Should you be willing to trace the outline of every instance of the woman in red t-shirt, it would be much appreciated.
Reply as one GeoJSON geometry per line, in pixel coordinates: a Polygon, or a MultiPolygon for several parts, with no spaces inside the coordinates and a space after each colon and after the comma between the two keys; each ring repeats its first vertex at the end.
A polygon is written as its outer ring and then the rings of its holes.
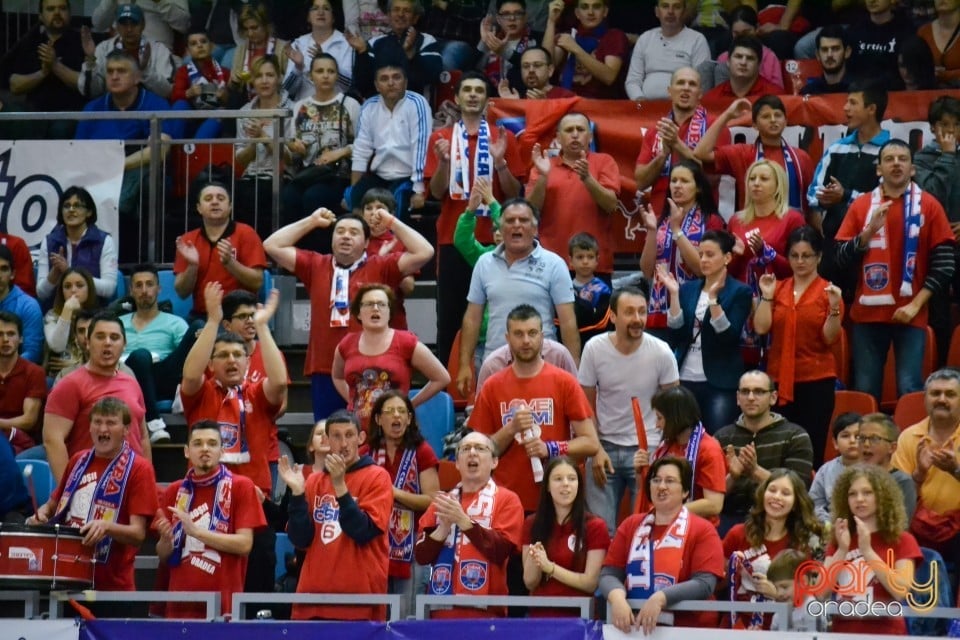
{"type": "Polygon", "coordinates": [[[818,269],[822,255],[823,241],[819,232],[810,226],[803,226],[790,233],[785,247],[793,277],[778,281],[772,273],[763,274],[759,279],[760,295],[753,319],[756,334],[770,336],[767,371],[777,385],[781,413],[790,421],[805,426],[813,445],[815,469],[821,465],[834,408],[834,390],[837,376],[836,365],[831,346],[840,335],[843,310],[841,291],[837,286],[819,276],[818,269]]]}
{"type": "Polygon", "coordinates": [[[388,575],[388,592],[404,595],[402,607],[403,618],[413,613],[413,598],[415,582],[412,577],[416,525],[420,516],[430,505],[433,496],[439,489],[438,458],[419,430],[412,402],[406,394],[393,390],[379,396],[373,406],[369,440],[370,454],[378,465],[385,468],[392,477],[394,502],[389,522],[390,560],[388,575]]]}
{"type": "Polygon", "coordinates": [[[363,329],[359,333],[349,332],[336,347],[332,369],[333,384],[369,433],[373,403],[386,391],[398,390],[405,394],[409,391],[413,369],[419,371],[428,381],[413,399],[413,406],[421,404],[446,387],[450,380],[449,374],[444,366],[430,350],[412,332],[392,329],[389,323],[396,301],[392,288],[382,284],[368,284],[360,287],[350,304],[350,312],[363,329]]]}
{"type": "MultiPolygon", "coordinates": [[[[906,594],[902,585],[912,588],[916,564],[922,560],[922,553],[916,539],[907,530],[907,521],[902,492],[888,470],[874,465],[857,465],[844,470],[836,482],[832,496],[832,515],[834,519],[834,542],[829,545],[824,563],[829,575],[837,575],[833,588],[836,600],[854,603],[854,611],[860,613],[855,603],[864,602],[871,613],[878,609],[871,603],[902,601],[906,594]],[[844,562],[847,569],[837,572],[833,566],[844,562]],[[888,557],[892,551],[893,567],[888,566],[888,557]]],[[[848,633],[894,635],[908,635],[904,617],[855,616],[834,616],[830,631],[848,633]]]]}
{"type": "MultiPolygon", "coordinates": [[[[748,514],[745,523],[736,525],[728,532],[723,541],[724,556],[729,559],[727,576],[731,600],[762,602],[775,599],[775,589],[765,578],[770,562],[781,551],[788,548],[797,549],[816,558],[822,557],[822,528],[815,515],[813,503],[801,478],[792,470],[780,468],[771,471],[769,477],[758,489],[755,503],[748,514]]],[[[734,628],[769,629],[771,615],[742,614],[734,618],[734,628]]]]}
{"type": "MultiPolygon", "coordinates": [[[[591,597],[597,588],[600,571],[610,540],[604,520],[586,511],[586,490],[579,469],[569,458],[563,456],[551,459],[546,469],[538,509],[525,520],[522,554],[524,583],[533,596],[591,597]]],[[[530,616],[540,617],[579,616],[577,609],[537,610],[533,609],[530,616]]]]}
{"type": "MultiPolygon", "coordinates": [[[[726,465],[724,453],[716,439],[706,432],[702,424],[699,406],[693,393],[685,387],[677,386],[658,391],[650,401],[656,415],[656,428],[662,432],[661,442],[651,457],[646,449],[640,449],[633,455],[638,487],[644,486],[646,470],[652,462],[669,455],[687,459],[693,470],[693,487],[685,507],[691,512],[719,525],[719,515],[722,509],[726,487],[726,465]]],[[[652,505],[641,490],[635,513],[646,513],[652,505]]]]}

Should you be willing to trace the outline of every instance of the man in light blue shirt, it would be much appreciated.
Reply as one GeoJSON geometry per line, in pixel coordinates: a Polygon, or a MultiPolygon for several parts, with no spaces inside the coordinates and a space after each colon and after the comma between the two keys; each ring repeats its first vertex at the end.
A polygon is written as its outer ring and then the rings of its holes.
{"type": "Polygon", "coordinates": [[[18,316],[23,324],[21,357],[37,364],[42,364],[44,352],[44,339],[42,314],[38,302],[14,284],[14,258],[9,248],[5,245],[0,244],[0,311],[8,311],[18,316]]]}
{"type": "Polygon", "coordinates": [[[195,332],[191,332],[186,321],[179,316],[161,311],[158,305],[158,297],[160,289],[157,267],[151,264],[141,264],[134,267],[131,277],[131,291],[136,311],[120,316],[127,338],[123,361],[133,372],[142,389],[146,408],[147,426],[152,442],[170,439],[157,408],[158,399],[173,399],[186,356],[195,341],[195,332]]]}

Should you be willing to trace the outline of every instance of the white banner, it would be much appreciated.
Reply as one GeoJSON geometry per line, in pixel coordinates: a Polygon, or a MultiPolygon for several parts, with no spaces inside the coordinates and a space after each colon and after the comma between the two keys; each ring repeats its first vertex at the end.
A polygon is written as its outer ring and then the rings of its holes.
{"type": "Polygon", "coordinates": [[[112,235],[118,246],[118,204],[123,174],[124,146],[123,141],[0,141],[0,231],[23,238],[35,255],[41,241],[56,225],[60,195],[70,186],[81,186],[90,192],[97,207],[97,226],[112,235]]]}
{"type": "Polygon", "coordinates": [[[80,632],[77,623],[71,619],[49,620],[38,620],[8,619],[3,622],[4,629],[2,637],[14,640],[77,640],[80,632]]]}

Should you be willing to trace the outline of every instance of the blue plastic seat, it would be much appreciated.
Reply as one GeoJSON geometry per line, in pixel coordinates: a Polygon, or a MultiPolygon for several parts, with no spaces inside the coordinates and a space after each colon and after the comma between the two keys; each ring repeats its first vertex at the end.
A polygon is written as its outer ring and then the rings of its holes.
{"type": "Polygon", "coordinates": [[[193,303],[192,298],[185,299],[179,297],[174,286],[175,276],[172,270],[160,270],[158,273],[159,277],[160,291],[158,297],[158,301],[162,301],[167,300],[171,302],[174,314],[186,319],[192,310],[193,303]]]}
{"type": "MultiPolygon", "coordinates": [[[[38,507],[43,505],[49,500],[50,496],[56,485],[52,472],[49,465],[46,461],[34,459],[18,459],[17,462],[22,474],[28,465],[32,467],[31,477],[38,507]]],[[[29,492],[30,486],[29,481],[25,478],[24,480],[29,492]]]]}
{"type": "Polygon", "coordinates": [[[126,277],[122,272],[118,272],[117,277],[116,288],[114,296],[111,299],[111,301],[119,300],[128,295],[128,289],[126,277]]]}
{"type": "MultiPolygon", "coordinates": [[[[446,391],[441,391],[421,405],[416,407],[415,412],[419,428],[425,439],[434,450],[438,457],[442,456],[444,447],[443,438],[453,430],[455,425],[455,412],[452,398],[446,391]]],[[[409,396],[412,400],[420,390],[416,389],[410,389],[409,396]]]]}

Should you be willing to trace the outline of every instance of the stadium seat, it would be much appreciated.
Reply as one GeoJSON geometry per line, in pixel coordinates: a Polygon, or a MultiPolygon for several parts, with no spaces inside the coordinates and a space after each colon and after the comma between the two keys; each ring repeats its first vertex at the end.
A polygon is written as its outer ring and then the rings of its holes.
{"type": "Polygon", "coordinates": [[[822,74],[822,68],[818,60],[814,59],[803,59],[795,60],[791,59],[782,61],[782,73],[785,93],[789,95],[799,95],[801,90],[807,83],[809,79],[817,77],[822,74]]]}
{"type": "MultiPolygon", "coordinates": [[[[833,414],[831,418],[831,426],[839,415],[849,412],[855,412],[863,415],[877,412],[878,408],[876,400],[872,395],[857,391],[842,390],[835,392],[835,404],[833,414]]],[[[831,433],[827,439],[823,459],[825,463],[837,456],[834,440],[831,433]]]]}
{"type": "MultiPolygon", "coordinates": [[[[460,354],[461,332],[458,330],[453,341],[448,359],[447,368],[451,380],[447,388],[447,392],[453,400],[455,411],[464,411],[466,407],[472,405],[475,399],[475,383],[473,386],[474,390],[469,393],[467,398],[463,398],[458,391],[456,380],[460,364],[460,354]]],[[[475,366],[471,362],[471,373],[475,381],[477,372],[475,370],[475,366]]]]}
{"type": "Polygon", "coordinates": [[[159,270],[159,277],[160,291],[158,297],[158,301],[169,300],[173,307],[173,313],[185,319],[188,317],[192,309],[193,303],[192,298],[185,299],[178,296],[174,286],[175,276],[172,270],[159,270]]]}
{"type": "MultiPolygon", "coordinates": [[[[431,398],[424,403],[416,407],[415,412],[419,429],[438,457],[442,456],[444,446],[442,438],[452,431],[455,425],[455,415],[453,401],[450,395],[443,390],[431,398]]],[[[409,393],[411,400],[416,397],[420,389],[411,389],[409,393]]]]}
{"type": "MultiPolygon", "coordinates": [[[[22,474],[29,465],[32,469],[31,476],[37,507],[44,505],[49,499],[56,485],[56,483],[51,471],[49,465],[46,461],[34,459],[26,459],[22,460],[18,459],[17,462],[22,474]]],[[[29,492],[30,489],[30,481],[25,478],[24,481],[29,492]]]]}
{"type": "Polygon", "coordinates": [[[925,395],[923,391],[919,391],[906,394],[898,399],[893,416],[894,423],[902,430],[903,430],[927,417],[925,402],[925,395]]]}
{"type": "Polygon", "coordinates": [[[952,333],[947,357],[946,366],[960,368],[960,325],[955,327],[952,333]]]}
{"type": "MultiPolygon", "coordinates": [[[[891,344],[884,369],[880,407],[886,413],[893,413],[897,405],[898,393],[896,382],[896,366],[893,346],[891,344]]],[[[935,369],[937,355],[936,338],[932,328],[927,325],[926,330],[927,337],[921,367],[921,374],[924,379],[935,369]]]]}
{"type": "Polygon", "coordinates": [[[459,471],[456,467],[456,463],[449,460],[441,459],[439,462],[439,487],[441,491],[451,491],[459,483],[461,479],[459,471]]]}
{"type": "Polygon", "coordinates": [[[116,289],[114,294],[111,299],[111,302],[119,300],[128,295],[128,289],[126,277],[122,272],[118,272],[117,277],[116,289]]]}
{"type": "Polygon", "coordinates": [[[295,549],[286,533],[276,532],[275,551],[276,556],[275,575],[275,581],[279,581],[287,572],[287,558],[292,557],[295,553],[295,549]]]}

